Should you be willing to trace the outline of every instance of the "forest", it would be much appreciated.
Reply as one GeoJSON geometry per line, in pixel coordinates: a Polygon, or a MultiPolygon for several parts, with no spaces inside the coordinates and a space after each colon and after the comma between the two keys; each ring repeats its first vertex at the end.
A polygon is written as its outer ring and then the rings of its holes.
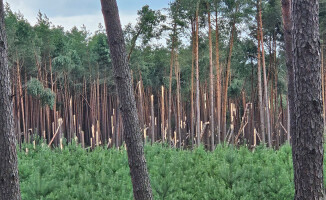
{"type": "Polygon", "coordinates": [[[326,112],[326,66],[324,61],[326,29],[326,0],[171,0],[167,8],[156,10],[145,4],[137,13],[137,22],[121,27],[116,0],[100,0],[105,24],[98,24],[98,30],[93,33],[84,26],[65,30],[63,26],[54,26],[45,13],[39,11],[36,24],[31,24],[21,12],[11,9],[10,5],[1,1],[0,46],[0,78],[0,93],[8,96],[0,96],[0,124],[4,124],[0,131],[0,158],[14,159],[7,163],[19,164],[5,171],[7,164],[0,165],[0,199],[187,199],[323,199],[325,192],[323,171],[324,159],[323,143],[326,112]]]}

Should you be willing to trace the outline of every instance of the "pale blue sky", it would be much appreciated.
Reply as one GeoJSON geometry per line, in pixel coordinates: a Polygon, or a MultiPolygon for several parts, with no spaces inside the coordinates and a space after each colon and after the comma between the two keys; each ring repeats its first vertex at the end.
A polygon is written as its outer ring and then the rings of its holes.
{"type": "MultiPolygon", "coordinates": [[[[99,23],[103,23],[103,19],[100,6],[100,0],[4,0],[10,4],[12,10],[16,12],[20,11],[31,24],[34,24],[36,21],[36,17],[39,10],[44,13],[49,17],[51,22],[55,25],[61,25],[67,30],[71,29],[74,26],[80,27],[84,24],[89,31],[94,32],[97,28],[99,23]]],[[[141,7],[147,4],[153,9],[160,9],[168,7],[168,3],[172,0],[117,0],[119,8],[121,20],[123,25],[126,25],[128,23],[135,23],[137,16],[137,10],[141,9],[141,7]]]]}

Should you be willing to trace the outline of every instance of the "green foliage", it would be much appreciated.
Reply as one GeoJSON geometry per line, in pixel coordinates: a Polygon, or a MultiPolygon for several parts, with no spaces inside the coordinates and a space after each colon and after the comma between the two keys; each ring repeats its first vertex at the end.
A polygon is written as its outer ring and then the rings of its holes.
{"type": "MultiPolygon", "coordinates": [[[[207,152],[201,147],[192,151],[164,148],[159,145],[144,147],[154,195],[154,199],[193,199],[258,200],[265,199],[272,200],[293,199],[294,191],[291,149],[289,145],[285,145],[279,151],[258,147],[253,153],[245,147],[237,148],[222,146],[218,146],[214,152],[207,152]]],[[[29,147],[29,152],[19,151],[19,169],[22,195],[22,199],[120,199],[132,199],[132,187],[130,178],[126,150],[122,150],[97,148],[92,151],[86,151],[75,144],[71,144],[62,150],[58,149],[51,150],[45,145],[38,145],[34,150],[31,144],[23,147],[29,147]]]]}
{"type": "Polygon", "coordinates": [[[42,94],[42,92],[44,89],[43,85],[42,84],[39,80],[35,78],[31,78],[27,85],[27,90],[28,94],[32,95],[35,98],[42,94]]]}
{"type": "Polygon", "coordinates": [[[28,94],[35,98],[36,98],[40,99],[42,106],[46,106],[47,105],[51,108],[53,108],[55,101],[55,94],[48,88],[44,88],[42,83],[37,79],[35,78],[31,78],[27,84],[27,90],[28,94]]]}

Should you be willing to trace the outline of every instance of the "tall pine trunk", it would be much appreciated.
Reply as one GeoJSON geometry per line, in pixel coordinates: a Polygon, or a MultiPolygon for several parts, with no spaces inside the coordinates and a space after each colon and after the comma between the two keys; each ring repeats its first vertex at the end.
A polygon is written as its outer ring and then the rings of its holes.
{"type": "Polygon", "coordinates": [[[133,188],[134,199],[139,200],[146,200],[153,199],[148,172],[145,159],[144,150],[137,112],[136,104],[131,79],[130,69],[128,65],[124,39],[119,16],[117,4],[116,0],[101,0],[102,10],[105,23],[113,66],[114,75],[122,116],[124,128],[124,135],[127,151],[131,177],[133,188]]]}
{"type": "Polygon", "coordinates": [[[264,48],[264,39],[262,27],[262,23],[261,4],[261,0],[259,0],[259,11],[260,35],[261,49],[262,59],[263,71],[264,89],[264,94],[265,112],[267,128],[268,144],[269,148],[270,147],[272,146],[271,135],[270,115],[269,110],[269,106],[268,87],[266,71],[265,55],[264,48]]]}
{"type": "Polygon", "coordinates": [[[171,141],[172,127],[172,122],[171,118],[172,110],[172,78],[173,72],[174,58],[174,54],[175,48],[174,50],[175,41],[176,23],[174,23],[173,28],[172,44],[171,49],[170,67],[169,87],[169,88],[168,113],[168,132],[167,141],[169,146],[171,145],[171,141]]]}
{"type": "MultiPolygon", "coordinates": [[[[260,52],[261,48],[261,44],[260,39],[261,41],[260,29],[260,25],[259,21],[260,21],[259,15],[257,12],[257,39],[258,43],[257,54],[257,73],[258,79],[257,77],[258,83],[258,103],[259,109],[260,123],[260,132],[262,140],[262,142],[264,145],[266,141],[265,138],[265,124],[264,115],[263,100],[262,100],[263,98],[261,76],[261,56],[260,52]]],[[[259,13],[259,2],[257,2],[257,10],[259,13]]]]}
{"type": "Polygon", "coordinates": [[[211,18],[210,7],[208,3],[208,17],[209,35],[209,62],[210,80],[210,97],[209,95],[210,101],[210,119],[211,137],[211,150],[213,151],[215,147],[214,138],[215,134],[214,123],[214,77],[213,70],[213,66],[212,43],[212,37],[211,22],[211,18]]]}
{"type": "Polygon", "coordinates": [[[288,111],[289,109],[288,116],[288,142],[290,142],[290,137],[291,133],[295,131],[295,112],[290,112],[295,110],[294,109],[294,71],[292,63],[292,34],[291,28],[292,30],[291,11],[291,0],[281,0],[282,6],[282,14],[284,30],[285,48],[286,60],[286,64],[288,72],[288,111]]]}
{"type": "Polygon", "coordinates": [[[201,133],[200,126],[200,102],[199,95],[200,97],[199,80],[199,42],[199,21],[198,16],[199,8],[199,4],[197,4],[196,15],[196,33],[195,38],[196,36],[196,130],[197,142],[197,146],[201,145],[200,144],[200,131],[201,133]]]}
{"type": "Polygon", "coordinates": [[[216,89],[217,87],[216,93],[217,113],[217,142],[220,143],[221,137],[221,81],[220,72],[219,53],[219,34],[218,17],[218,13],[216,9],[215,15],[216,33],[215,41],[216,61],[216,89]]]}
{"type": "Polygon", "coordinates": [[[21,198],[20,193],[18,171],[17,163],[16,142],[16,138],[14,129],[12,97],[10,82],[10,76],[8,64],[7,49],[7,42],[5,29],[4,14],[4,6],[2,0],[0,2],[0,200],[20,200],[21,198]]]}
{"type": "Polygon", "coordinates": [[[295,113],[295,130],[292,134],[292,145],[295,191],[295,200],[310,199],[316,199],[320,200],[324,199],[323,189],[323,135],[324,127],[323,118],[321,82],[321,65],[319,27],[319,0],[296,0],[292,2],[292,20],[293,24],[292,39],[292,50],[293,56],[292,61],[294,69],[294,103],[295,101],[294,110],[289,111],[295,113]]]}

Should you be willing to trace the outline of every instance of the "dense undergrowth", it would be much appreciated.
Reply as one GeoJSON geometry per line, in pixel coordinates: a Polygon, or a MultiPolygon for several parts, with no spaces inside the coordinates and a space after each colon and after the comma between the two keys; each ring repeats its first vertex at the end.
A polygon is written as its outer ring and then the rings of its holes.
{"type": "MultiPolygon", "coordinates": [[[[260,147],[253,152],[244,147],[236,148],[219,146],[214,152],[207,152],[202,148],[190,151],[162,148],[160,144],[153,146],[146,146],[146,156],[154,195],[154,199],[195,199],[208,199],[245,200],[265,199],[272,200],[293,199],[294,194],[293,173],[291,155],[291,149],[289,145],[285,145],[278,151],[260,147]]],[[[72,199],[85,200],[109,199],[115,200],[132,199],[132,187],[130,178],[126,151],[113,149],[109,150],[98,148],[90,152],[74,145],[70,145],[62,150],[58,149],[51,150],[47,147],[37,146],[35,150],[31,145],[27,154],[24,150],[19,152],[19,168],[22,196],[23,200],[48,199],[68,200],[72,199]]]]}

